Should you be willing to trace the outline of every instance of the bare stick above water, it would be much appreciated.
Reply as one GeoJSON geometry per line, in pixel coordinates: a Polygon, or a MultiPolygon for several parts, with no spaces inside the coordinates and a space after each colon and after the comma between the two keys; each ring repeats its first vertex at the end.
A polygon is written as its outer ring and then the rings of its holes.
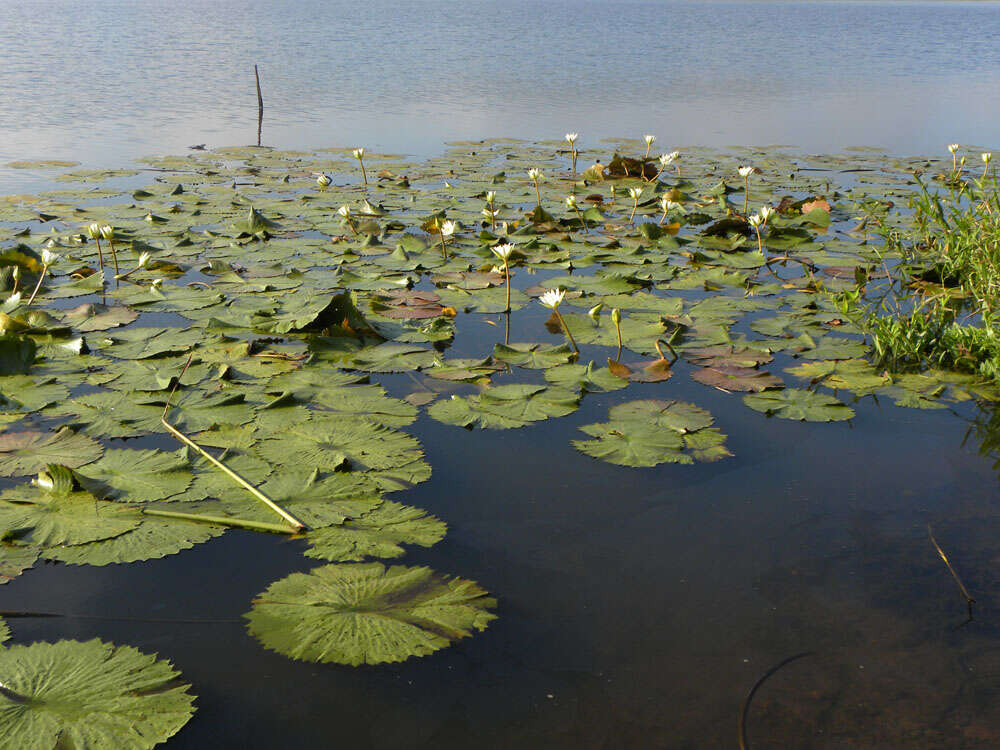
{"type": "Polygon", "coordinates": [[[258,127],[257,146],[261,146],[262,121],[263,119],[263,103],[258,68],[258,67],[255,63],[254,68],[256,84],[256,90],[258,102],[258,127]]]}

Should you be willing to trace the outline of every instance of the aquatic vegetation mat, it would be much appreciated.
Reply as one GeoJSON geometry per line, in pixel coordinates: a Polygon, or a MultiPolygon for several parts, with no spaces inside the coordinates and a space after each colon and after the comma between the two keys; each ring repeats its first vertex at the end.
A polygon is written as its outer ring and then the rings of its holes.
{"type": "MultiPolygon", "coordinates": [[[[883,284],[905,250],[874,238],[863,215],[904,227],[909,215],[891,210],[933,163],[866,152],[809,157],[784,150],[688,150],[656,159],[640,141],[623,140],[592,149],[512,141],[463,142],[426,161],[334,150],[310,153],[247,147],[147,159],[137,169],[67,171],[63,189],[0,201],[0,584],[17,578],[40,559],[74,565],[111,565],[167,557],[237,529],[292,537],[305,556],[326,562],[272,583],[247,613],[250,634],[266,647],[298,660],[363,665],[423,657],[488,627],[497,603],[477,583],[421,567],[382,565],[445,538],[448,520],[398,500],[433,471],[411,426],[426,418],[455,440],[475,440],[465,430],[541,429],[540,422],[581,420],[583,404],[607,408],[607,419],[565,431],[579,459],[666,472],[728,458],[726,427],[689,394],[718,392],[768,417],[816,422],[850,421],[859,399],[885,397],[898,407],[943,408],[960,401],[997,399],[993,381],[980,373],[908,366],[900,373],[872,354],[870,330],[843,302],[858,286],[883,284]]],[[[0,700],[0,724],[29,747],[96,743],[145,748],[172,735],[191,713],[188,694],[163,688],[176,674],[149,656],[95,642],[9,646],[0,653],[3,686],[27,699],[0,700]],[[64,689],[46,670],[57,663],[66,681],[83,674],[96,693],[61,714],[40,691],[64,689]],[[115,675],[132,662],[153,673],[147,690],[115,675]]],[[[76,166],[25,162],[20,168],[76,166]]]]}

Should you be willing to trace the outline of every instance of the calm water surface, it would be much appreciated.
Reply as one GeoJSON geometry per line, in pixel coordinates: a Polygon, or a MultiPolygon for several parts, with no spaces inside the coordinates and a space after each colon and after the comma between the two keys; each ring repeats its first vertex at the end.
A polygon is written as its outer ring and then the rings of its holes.
{"type": "MultiPolygon", "coordinates": [[[[575,414],[519,431],[466,433],[423,417],[414,427],[435,470],[431,480],[395,499],[428,509],[449,523],[448,537],[433,549],[409,551],[405,560],[478,580],[500,598],[499,619],[486,632],[431,657],[401,665],[362,669],[296,663],[258,647],[238,620],[255,594],[290,571],[310,569],[300,544],[238,531],[167,560],[101,569],[42,565],[0,591],[0,607],[147,618],[206,618],[220,621],[192,625],[88,619],[14,620],[16,640],[102,637],[168,656],[194,685],[200,711],[171,745],[180,748],[697,748],[736,747],[739,709],[749,687],[770,667],[795,653],[811,652],[770,679],[756,696],[748,725],[754,748],[992,748],[1000,745],[1000,634],[997,577],[1000,561],[997,474],[972,424],[984,414],[972,403],[947,412],[898,409],[864,399],[851,423],[808,425],[767,418],[690,379],[682,362],[667,397],[695,402],[714,413],[735,457],[716,464],[628,470],[593,461],[567,444],[577,425],[600,421],[617,402],[664,394],[653,385],[588,396],[575,414]],[[965,624],[965,603],[927,538],[928,522],[978,602],[975,621],[965,624]]],[[[898,153],[939,153],[947,142],[1000,146],[1000,6],[990,3],[504,2],[258,2],[3,0],[0,23],[7,39],[0,74],[0,163],[22,158],[68,158],[91,165],[123,166],[139,155],[251,142],[257,136],[252,64],[260,64],[266,104],[264,142],[286,148],[349,145],[417,154],[435,153],[447,139],[501,135],[556,138],[575,129],[590,146],[600,137],[657,133],[663,146],[789,143],[817,152],[866,143],[898,153]]],[[[481,357],[492,349],[497,330],[473,320],[449,354],[481,357]]],[[[40,190],[44,174],[0,168],[1,192],[40,190]]],[[[537,340],[541,314],[516,315],[512,340],[537,340]]],[[[381,379],[397,396],[410,392],[404,379],[381,379]]]]}
{"type": "MultiPolygon", "coordinates": [[[[631,2],[380,0],[360,3],[337,0],[2,0],[0,26],[7,36],[0,76],[0,164],[15,158],[68,158],[109,167],[148,153],[176,153],[193,144],[232,145],[256,141],[256,109],[252,65],[260,65],[266,107],[265,142],[282,147],[350,145],[412,153],[436,152],[445,140],[499,135],[538,138],[579,131],[584,141],[650,132],[658,134],[663,146],[785,143],[823,152],[853,145],[884,146],[897,153],[939,153],[947,142],[1000,146],[1000,5],[995,3],[823,2],[631,2]]],[[[6,174],[0,186],[11,188],[26,177],[6,174]]]]}

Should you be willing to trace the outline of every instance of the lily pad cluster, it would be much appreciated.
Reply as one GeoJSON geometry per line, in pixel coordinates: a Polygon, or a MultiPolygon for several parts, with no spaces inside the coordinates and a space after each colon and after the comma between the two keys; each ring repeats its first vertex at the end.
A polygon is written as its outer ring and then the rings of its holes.
{"type": "Polygon", "coordinates": [[[419,441],[405,430],[422,415],[461,428],[514,429],[573,414],[582,402],[630,387],[657,391],[610,408],[606,422],[584,426],[574,447],[598,460],[637,467],[719,460],[731,455],[711,414],[668,393],[675,375],[741,397],[756,412],[791,420],[838,421],[855,415],[847,400],[887,396],[900,406],[935,409],[958,400],[997,398],[992,388],[973,377],[941,372],[887,373],[871,367],[863,333],[841,315],[831,293],[877,277],[887,259],[856,220],[858,205],[882,205],[912,190],[908,171],[923,163],[866,152],[808,157],[785,151],[684,149],[669,170],[643,152],[643,142],[616,140],[571,155],[563,143],[500,140],[454,143],[441,156],[421,162],[369,153],[364,176],[348,148],[299,153],[253,146],[147,159],[134,170],[73,170],[60,177],[64,189],[0,199],[0,458],[0,582],[11,580],[40,558],[90,566],[134,562],[174,554],[239,527],[301,536],[305,555],[325,563],[275,582],[259,595],[247,617],[250,632],[267,647],[297,659],[361,665],[423,656],[484,629],[494,617],[495,601],[475,583],[420,567],[384,566],[413,546],[431,547],[447,533],[444,520],[394,499],[432,475],[419,441]],[[287,527],[253,492],[267,497],[302,524],[287,527]],[[764,225],[750,220],[761,203],[774,209],[764,225]],[[801,386],[786,387],[783,371],[801,386]],[[744,180],[739,166],[757,168],[744,180]]]}

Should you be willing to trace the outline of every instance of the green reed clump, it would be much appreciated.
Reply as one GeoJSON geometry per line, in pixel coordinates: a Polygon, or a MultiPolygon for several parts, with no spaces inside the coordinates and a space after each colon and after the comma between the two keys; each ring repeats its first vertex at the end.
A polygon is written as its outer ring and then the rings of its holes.
{"type": "Polygon", "coordinates": [[[907,229],[890,228],[884,217],[872,211],[867,217],[879,228],[886,256],[900,259],[894,266],[882,263],[889,280],[869,293],[867,274],[859,274],[857,289],[838,295],[839,308],[861,325],[871,339],[877,363],[895,370],[935,367],[974,372],[1000,382],[1000,199],[996,179],[989,180],[986,173],[979,179],[941,179],[944,189],[932,189],[917,176],[919,190],[909,202],[913,224],[907,229]]]}

